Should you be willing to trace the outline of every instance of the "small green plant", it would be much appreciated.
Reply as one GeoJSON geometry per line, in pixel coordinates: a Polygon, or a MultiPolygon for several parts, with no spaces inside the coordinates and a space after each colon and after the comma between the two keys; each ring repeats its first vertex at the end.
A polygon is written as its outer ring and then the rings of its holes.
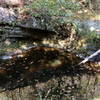
{"type": "Polygon", "coordinates": [[[39,15],[39,17],[45,13],[45,15],[52,16],[54,19],[54,17],[58,18],[58,17],[62,19],[62,17],[66,17],[73,16],[72,12],[73,13],[74,13],[79,10],[81,9],[81,5],[77,2],[74,1],[73,3],[73,0],[67,1],[69,0],[65,1],[67,0],[37,0],[35,1],[30,5],[26,6],[26,8],[30,8],[30,10],[28,10],[31,14],[33,16],[38,17],[39,15]]]}

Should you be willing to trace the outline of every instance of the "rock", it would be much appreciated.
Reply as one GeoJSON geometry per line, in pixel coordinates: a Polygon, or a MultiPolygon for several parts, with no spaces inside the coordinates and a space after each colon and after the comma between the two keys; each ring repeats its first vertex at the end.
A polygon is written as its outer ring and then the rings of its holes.
{"type": "Polygon", "coordinates": [[[46,29],[42,27],[40,23],[40,20],[38,20],[34,17],[33,17],[26,19],[22,20],[20,26],[24,28],[28,28],[37,29],[46,29]]]}
{"type": "Polygon", "coordinates": [[[4,6],[2,5],[13,6],[18,6],[22,7],[24,4],[24,0],[0,0],[0,5],[4,6]]]}
{"type": "Polygon", "coordinates": [[[17,16],[14,11],[13,9],[8,9],[1,7],[0,8],[0,23],[11,23],[15,21],[16,21],[17,17],[17,16]]]}
{"type": "MultiPolygon", "coordinates": [[[[24,28],[38,29],[43,30],[53,31],[54,27],[51,27],[51,25],[46,25],[50,23],[49,22],[45,22],[45,18],[41,18],[40,16],[40,18],[32,17],[28,17],[28,18],[21,20],[20,24],[18,25],[24,28]]],[[[49,20],[49,19],[48,18],[48,20],[49,20]]]]}

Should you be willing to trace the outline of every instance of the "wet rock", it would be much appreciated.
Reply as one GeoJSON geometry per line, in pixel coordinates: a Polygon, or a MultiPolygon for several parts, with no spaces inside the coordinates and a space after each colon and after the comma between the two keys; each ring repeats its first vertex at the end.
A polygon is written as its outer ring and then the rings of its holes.
{"type": "MultiPolygon", "coordinates": [[[[19,25],[20,26],[24,28],[38,29],[44,30],[53,31],[54,27],[50,26],[52,25],[46,25],[50,23],[49,22],[45,22],[45,18],[38,17],[40,18],[34,17],[30,17],[22,20],[21,21],[19,25]]],[[[50,21],[49,18],[48,20],[50,21]]]]}
{"type": "Polygon", "coordinates": [[[34,17],[33,17],[26,19],[22,20],[20,26],[24,28],[28,28],[37,29],[46,29],[42,27],[40,22],[40,18],[39,20],[34,17]]]}
{"type": "MultiPolygon", "coordinates": [[[[0,88],[0,92],[6,91],[5,90],[5,89],[1,87],[0,88]]],[[[1,96],[1,95],[0,94],[0,96],[1,96]]]]}

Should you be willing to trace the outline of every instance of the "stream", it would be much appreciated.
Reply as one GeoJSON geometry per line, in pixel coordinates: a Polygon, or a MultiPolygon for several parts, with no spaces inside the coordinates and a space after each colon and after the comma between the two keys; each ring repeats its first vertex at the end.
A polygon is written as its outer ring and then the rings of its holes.
{"type": "Polygon", "coordinates": [[[52,99],[58,100],[63,99],[61,100],[66,100],[66,98],[69,100],[94,100],[99,98],[100,94],[100,74],[93,69],[91,63],[88,63],[84,65],[76,66],[84,59],[82,59],[74,54],[65,50],[58,48],[49,47],[43,46],[33,46],[35,45],[28,47],[21,52],[9,53],[7,55],[3,56],[0,57],[0,66],[1,64],[0,71],[0,80],[2,80],[2,82],[0,82],[0,89],[1,93],[0,94],[0,98],[4,99],[5,100],[17,100],[16,98],[20,98],[18,100],[23,99],[24,100],[29,100],[34,98],[36,100],[40,99],[41,95],[43,99],[47,98],[47,100],[52,99]],[[48,97],[45,97],[47,94],[48,93],[48,97]],[[47,92],[50,91],[49,93],[47,92]]]}
{"type": "MultiPolygon", "coordinates": [[[[49,41],[40,42],[38,42],[43,45],[36,45],[39,43],[30,46],[27,46],[23,48],[16,50],[13,52],[6,52],[0,55],[0,81],[1,79],[0,86],[0,100],[100,100],[100,63],[97,62],[100,61],[100,60],[94,61],[88,61],[88,62],[84,64],[78,65],[84,58],[77,55],[76,54],[66,50],[65,48],[61,48],[66,46],[66,44],[62,42],[65,42],[61,40],[60,39],[61,43],[58,44],[60,45],[54,45],[58,43],[59,42],[50,42],[50,46],[48,42],[49,41]]],[[[100,22],[98,21],[91,21],[87,20],[89,21],[81,22],[86,25],[83,29],[88,27],[91,31],[97,30],[100,28],[100,22]]],[[[30,40],[37,42],[37,37],[39,40],[38,34],[42,38],[38,41],[41,41],[49,34],[44,33],[48,31],[41,31],[43,32],[37,34],[37,32],[40,32],[40,30],[35,33],[35,37],[33,40],[33,38],[30,40]],[[43,34],[42,36],[40,35],[43,34]]],[[[98,30],[96,34],[100,34],[98,30]]],[[[49,32],[50,36],[55,34],[50,34],[49,32]]],[[[63,36],[67,36],[64,33],[63,36]]],[[[98,55],[98,58],[100,58],[100,55],[98,55]]],[[[52,36],[49,38],[52,39],[52,36]]]]}
{"type": "Polygon", "coordinates": [[[86,29],[84,30],[96,31],[97,34],[100,35],[100,20],[85,20],[81,21],[76,21],[77,24],[77,22],[81,24],[79,25],[82,25],[82,27],[80,27],[84,29],[82,30],[86,29]]]}

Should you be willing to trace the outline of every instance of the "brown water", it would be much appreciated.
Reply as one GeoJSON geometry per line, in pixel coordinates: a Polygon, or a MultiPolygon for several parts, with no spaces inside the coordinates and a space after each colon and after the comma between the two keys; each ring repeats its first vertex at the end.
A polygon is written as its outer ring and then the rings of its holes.
{"type": "Polygon", "coordinates": [[[0,98],[2,98],[1,100],[48,100],[74,100],[94,100],[97,98],[99,100],[100,96],[100,74],[90,69],[86,68],[86,65],[79,66],[75,66],[83,59],[81,59],[73,54],[64,50],[47,47],[34,47],[23,53],[23,56],[22,56],[17,57],[13,55],[11,59],[2,59],[0,62],[1,67],[0,68],[0,80],[2,80],[0,83],[1,91],[5,91],[1,93],[0,94],[0,98]],[[2,90],[5,89],[6,89],[6,91],[2,90]]]}

